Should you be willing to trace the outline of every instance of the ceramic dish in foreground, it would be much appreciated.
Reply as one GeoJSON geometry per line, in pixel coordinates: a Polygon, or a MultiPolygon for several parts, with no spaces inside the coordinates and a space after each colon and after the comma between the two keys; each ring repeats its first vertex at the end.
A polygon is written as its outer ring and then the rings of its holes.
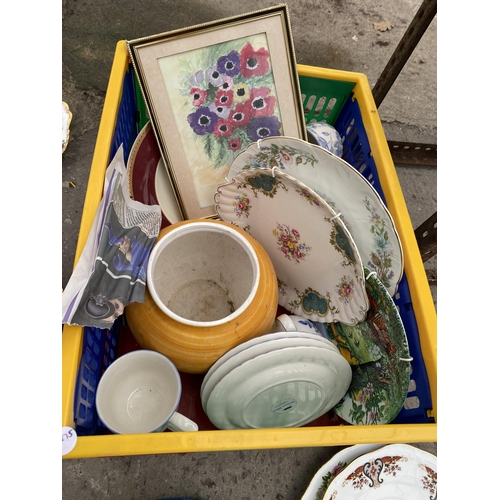
{"type": "Polygon", "coordinates": [[[351,379],[351,368],[341,355],[323,346],[295,346],[272,351],[249,360],[233,370],[216,385],[208,399],[206,413],[212,423],[220,429],[271,428],[297,427],[311,422],[331,409],[347,390],[351,379]]]}
{"type": "Polygon", "coordinates": [[[378,360],[352,366],[353,377],[350,387],[342,401],[334,408],[334,412],[347,422],[355,425],[370,424],[386,424],[394,420],[401,410],[407,396],[411,372],[410,355],[406,333],[400,316],[392,298],[378,278],[365,267],[366,279],[366,288],[370,301],[370,307],[366,320],[353,327],[339,324],[332,324],[333,340],[340,347],[350,348],[350,344],[346,342],[347,338],[366,338],[373,342],[379,351],[371,353],[378,360]]]}
{"type": "Polygon", "coordinates": [[[349,465],[332,480],[322,500],[359,500],[363,499],[378,500],[398,499],[413,500],[437,500],[437,460],[436,456],[412,446],[403,444],[394,444],[383,447],[354,459],[349,465]]]}
{"type": "Polygon", "coordinates": [[[279,288],[279,304],[291,313],[315,321],[336,321],[353,325],[365,319],[369,304],[365,289],[363,269],[360,256],[351,235],[336,213],[326,202],[303,183],[278,169],[258,168],[240,171],[229,182],[219,186],[215,195],[216,210],[221,219],[236,225],[248,232],[264,247],[276,270],[279,288]]]}
{"type": "MultiPolygon", "coordinates": [[[[316,339],[316,335],[297,331],[288,331],[286,332],[280,331],[262,335],[254,338],[253,338],[234,347],[221,356],[210,368],[203,379],[200,392],[204,392],[205,386],[211,377],[213,373],[221,367],[225,363],[233,357],[239,354],[247,349],[262,343],[280,339],[297,338],[316,339]]],[[[327,339],[322,339],[326,342],[326,346],[329,343],[340,353],[339,349],[337,348],[336,344],[327,339]]]]}
{"type": "Polygon", "coordinates": [[[331,459],[320,468],[311,481],[301,500],[322,500],[328,487],[334,478],[350,463],[355,459],[366,453],[371,452],[383,446],[382,444],[361,444],[348,447],[335,454],[331,459]]]}
{"type": "Polygon", "coordinates": [[[166,227],[182,220],[174,195],[151,124],[147,122],[136,138],[130,152],[127,164],[130,197],[147,205],[159,205],[162,211],[162,228],[166,227]]]}
{"type": "Polygon", "coordinates": [[[70,126],[72,119],[72,114],[70,110],[68,105],[62,100],[62,154],[65,151],[69,142],[70,134],[70,126]]]}
{"type": "MultiPolygon", "coordinates": [[[[286,347],[307,346],[320,346],[333,351],[339,353],[338,347],[319,336],[311,334],[302,334],[296,331],[296,334],[291,334],[277,338],[268,339],[260,342],[253,342],[242,349],[238,349],[237,353],[229,352],[224,360],[213,370],[207,374],[202,385],[201,394],[202,406],[206,412],[206,403],[214,387],[228,374],[234,369],[249,360],[277,349],[282,349],[286,347]]],[[[267,338],[267,335],[262,336],[267,338]]]]}
{"type": "Polygon", "coordinates": [[[393,297],[396,292],[397,286],[403,275],[403,254],[401,242],[391,215],[377,192],[365,177],[344,160],[321,147],[309,143],[300,139],[289,137],[271,137],[252,144],[235,158],[227,174],[228,181],[240,171],[258,167],[277,167],[305,184],[325,200],[336,212],[340,212],[342,219],[353,238],[359,251],[363,264],[374,271],[393,297]]]}

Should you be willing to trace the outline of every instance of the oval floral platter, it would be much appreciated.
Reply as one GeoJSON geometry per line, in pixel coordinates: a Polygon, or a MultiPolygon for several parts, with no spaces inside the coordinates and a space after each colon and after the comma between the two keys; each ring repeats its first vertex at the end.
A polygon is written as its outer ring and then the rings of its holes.
{"type": "Polygon", "coordinates": [[[333,340],[343,353],[343,348],[351,349],[349,339],[367,338],[378,347],[378,352],[371,353],[375,361],[360,363],[351,363],[353,376],[349,390],[333,411],[345,421],[353,425],[374,424],[387,424],[396,418],[403,406],[407,396],[411,372],[410,355],[406,333],[398,311],[393,300],[379,279],[365,267],[366,289],[370,302],[370,307],[366,319],[354,326],[332,324],[333,340]]]}
{"type": "Polygon", "coordinates": [[[129,185],[129,191],[131,198],[147,205],[159,205],[162,212],[162,220],[161,229],[182,220],[174,195],[151,124],[151,122],[147,122],[138,135],[132,146],[127,163],[127,170],[129,185]]]}
{"type": "Polygon", "coordinates": [[[336,212],[340,212],[342,219],[357,245],[363,264],[374,271],[393,297],[403,273],[403,254],[401,242],[391,215],[377,192],[365,177],[344,160],[321,147],[293,137],[270,137],[252,144],[235,158],[227,174],[227,181],[240,171],[256,167],[276,167],[302,182],[324,199],[336,212]]]}
{"type": "Polygon", "coordinates": [[[279,304],[290,312],[314,321],[339,322],[354,325],[365,319],[369,304],[365,288],[365,279],[360,257],[355,244],[345,226],[332,208],[309,188],[299,181],[277,169],[258,168],[240,172],[229,182],[219,186],[214,198],[216,211],[222,220],[237,225],[253,236],[265,249],[274,265],[278,279],[279,304]]]}
{"type": "Polygon", "coordinates": [[[435,455],[406,444],[392,444],[362,455],[354,460],[332,480],[322,500],[359,500],[367,498],[371,500],[404,499],[409,500],[437,500],[437,459],[435,455]]]}

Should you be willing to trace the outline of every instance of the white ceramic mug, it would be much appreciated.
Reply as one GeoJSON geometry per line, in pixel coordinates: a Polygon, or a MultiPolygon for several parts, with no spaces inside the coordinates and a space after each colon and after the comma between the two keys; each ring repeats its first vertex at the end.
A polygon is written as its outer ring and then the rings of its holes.
{"type": "Polygon", "coordinates": [[[173,431],[198,431],[197,424],[177,412],[182,390],[181,380],[178,370],[169,358],[155,351],[147,350],[136,350],[128,353],[116,359],[106,370],[102,376],[96,392],[96,405],[98,416],[106,427],[115,434],[134,434],[156,432],[161,432],[168,428],[173,431]]]}
{"type": "Polygon", "coordinates": [[[314,333],[320,335],[322,335],[311,321],[307,319],[297,315],[292,315],[282,314],[276,318],[273,328],[272,333],[282,331],[295,331],[307,333],[314,333]]]}

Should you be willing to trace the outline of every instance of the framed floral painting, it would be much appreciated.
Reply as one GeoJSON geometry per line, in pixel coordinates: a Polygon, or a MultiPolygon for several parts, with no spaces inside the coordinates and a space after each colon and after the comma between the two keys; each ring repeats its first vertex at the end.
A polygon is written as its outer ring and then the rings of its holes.
{"type": "Polygon", "coordinates": [[[217,186],[223,183],[233,159],[251,143],[265,137],[283,135],[305,139],[306,131],[287,6],[284,4],[246,14],[127,42],[130,55],[176,198],[184,219],[215,217],[214,196],[217,186]]]}

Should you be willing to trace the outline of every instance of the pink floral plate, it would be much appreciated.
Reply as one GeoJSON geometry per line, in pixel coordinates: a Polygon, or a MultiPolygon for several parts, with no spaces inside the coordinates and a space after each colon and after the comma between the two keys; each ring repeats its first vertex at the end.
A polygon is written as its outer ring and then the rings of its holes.
{"type": "Polygon", "coordinates": [[[360,257],[354,241],[342,221],[331,207],[311,189],[296,179],[278,169],[259,168],[241,171],[230,181],[219,186],[215,195],[216,210],[221,219],[241,227],[259,241],[271,258],[278,278],[279,304],[289,311],[312,321],[337,322],[353,325],[365,319],[369,304],[365,288],[365,279],[360,257]]]}
{"type": "Polygon", "coordinates": [[[391,215],[376,190],[365,177],[344,160],[321,147],[293,137],[271,137],[252,144],[233,161],[226,177],[228,181],[240,171],[256,167],[276,167],[304,183],[327,202],[340,216],[356,244],[364,265],[374,271],[393,297],[403,273],[403,254],[401,242],[391,215]]]}
{"type": "Polygon", "coordinates": [[[437,459],[435,455],[406,444],[395,444],[386,446],[365,454],[355,459],[332,480],[322,500],[359,500],[363,499],[378,500],[396,499],[413,500],[437,500],[437,459]]]}

